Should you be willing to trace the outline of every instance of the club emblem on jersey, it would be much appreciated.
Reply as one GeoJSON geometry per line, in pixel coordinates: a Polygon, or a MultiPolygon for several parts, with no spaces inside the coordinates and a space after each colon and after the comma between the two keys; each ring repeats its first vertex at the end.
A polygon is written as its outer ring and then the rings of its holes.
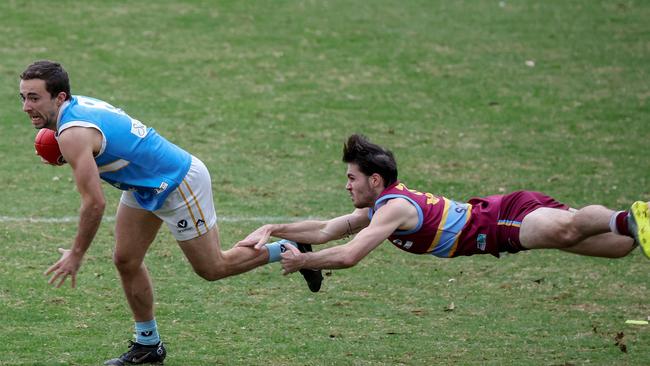
{"type": "Polygon", "coordinates": [[[168,184],[166,182],[162,182],[159,187],[155,189],[156,194],[159,194],[164,191],[168,188],[168,184]]]}
{"type": "Polygon", "coordinates": [[[146,136],[148,132],[147,127],[138,120],[136,119],[131,119],[131,133],[141,138],[147,137],[146,136]]]}

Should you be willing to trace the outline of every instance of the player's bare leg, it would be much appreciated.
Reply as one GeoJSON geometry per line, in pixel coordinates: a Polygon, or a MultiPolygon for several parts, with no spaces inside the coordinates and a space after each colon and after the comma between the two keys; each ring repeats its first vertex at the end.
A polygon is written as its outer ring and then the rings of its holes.
{"type": "Polygon", "coordinates": [[[149,211],[133,208],[120,204],[116,220],[116,245],[113,257],[114,263],[119,273],[125,295],[133,313],[134,321],[146,321],[153,319],[153,286],[146,267],[143,261],[146,253],[156,236],[162,221],[149,211]]]}
{"type": "Polygon", "coordinates": [[[127,364],[162,364],[166,354],[166,350],[158,335],[154,314],[154,306],[153,285],[143,260],[161,225],[162,221],[150,212],[120,204],[118,208],[115,233],[116,237],[116,245],[114,255],[114,263],[119,273],[123,289],[136,323],[136,342],[130,342],[129,349],[119,357],[106,361],[105,365],[121,366],[127,364]]]}
{"type": "Polygon", "coordinates": [[[523,246],[530,249],[552,248],[565,250],[578,254],[615,258],[623,256],[631,251],[634,247],[634,240],[628,236],[612,234],[609,224],[614,211],[600,205],[591,205],[578,210],[571,211],[549,208],[540,208],[527,215],[524,219],[520,231],[520,240],[523,246]]]}
{"type": "Polygon", "coordinates": [[[221,250],[220,241],[217,224],[205,234],[199,237],[185,241],[178,241],[180,247],[196,273],[204,279],[212,281],[245,272],[268,263],[269,254],[267,250],[258,250],[248,247],[235,247],[226,251],[221,250]]]}
{"type": "Polygon", "coordinates": [[[561,250],[577,254],[590,256],[610,258],[619,258],[624,257],[634,250],[636,246],[633,239],[628,237],[623,236],[612,233],[605,233],[590,237],[575,245],[564,248],[560,248],[561,250]]]}
{"type": "MultiPolygon", "coordinates": [[[[311,251],[311,245],[299,244],[285,240],[268,244],[262,250],[257,250],[250,247],[237,246],[225,251],[221,250],[218,228],[215,224],[205,235],[190,240],[178,242],[185,255],[198,275],[207,280],[212,281],[245,272],[273,261],[277,261],[284,245],[294,245],[301,251],[311,251]],[[275,251],[275,255],[271,256],[269,250],[275,251]]],[[[320,270],[303,269],[301,272],[311,292],[319,292],[323,278],[320,270]]]]}

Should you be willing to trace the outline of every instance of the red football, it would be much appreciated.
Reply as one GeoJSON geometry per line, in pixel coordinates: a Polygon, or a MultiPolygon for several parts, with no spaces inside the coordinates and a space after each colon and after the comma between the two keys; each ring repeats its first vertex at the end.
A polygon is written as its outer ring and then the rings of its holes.
{"type": "Polygon", "coordinates": [[[35,144],[36,153],[49,163],[53,165],[62,165],[66,163],[66,162],[62,155],[57,141],[55,137],[55,132],[49,129],[40,129],[35,138],[35,144]]]}

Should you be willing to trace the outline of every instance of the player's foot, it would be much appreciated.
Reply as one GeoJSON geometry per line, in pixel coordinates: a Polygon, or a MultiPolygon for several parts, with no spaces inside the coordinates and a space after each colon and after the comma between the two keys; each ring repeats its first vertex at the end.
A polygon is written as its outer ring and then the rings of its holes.
{"type": "MultiPolygon", "coordinates": [[[[299,271],[307,282],[310,291],[315,292],[319,292],[323,278],[321,270],[307,269],[300,269],[299,271]]],[[[298,248],[302,253],[311,252],[312,250],[312,246],[308,244],[297,243],[298,248]]]]}
{"type": "Polygon", "coordinates": [[[650,259],[650,212],[648,202],[638,201],[631,206],[628,217],[628,227],[638,245],[640,245],[642,252],[650,259]]]}
{"type": "Polygon", "coordinates": [[[129,341],[129,350],[118,358],[112,359],[105,362],[104,365],[122,366],[129,365],[140,365],[144,364],[157,365],[163,365],[163,362],[166,356],[166,351],[162,341],[155,345],[143,345],[135,342],[129,341]]]}

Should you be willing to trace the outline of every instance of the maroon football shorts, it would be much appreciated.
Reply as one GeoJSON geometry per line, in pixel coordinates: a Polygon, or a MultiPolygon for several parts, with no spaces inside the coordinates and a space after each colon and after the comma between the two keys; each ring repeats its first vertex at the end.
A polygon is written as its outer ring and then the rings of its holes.
{"type": "Polygon", "coordinates": [[[472,198],[469,202],[472,206],[472,217],[460,238],[459,246],[453,256],[481,254],[491,254],[497,257],[503,252],[515,253],[526,249],[521,244],[519,237],[520,227],[525,216],[537,209],[543,207],[568,210],[569,206],[557,201],[553,198],[538,192],[526,191],[517,191],[509,194],[489,196],[484,198],[472,198]]]}

